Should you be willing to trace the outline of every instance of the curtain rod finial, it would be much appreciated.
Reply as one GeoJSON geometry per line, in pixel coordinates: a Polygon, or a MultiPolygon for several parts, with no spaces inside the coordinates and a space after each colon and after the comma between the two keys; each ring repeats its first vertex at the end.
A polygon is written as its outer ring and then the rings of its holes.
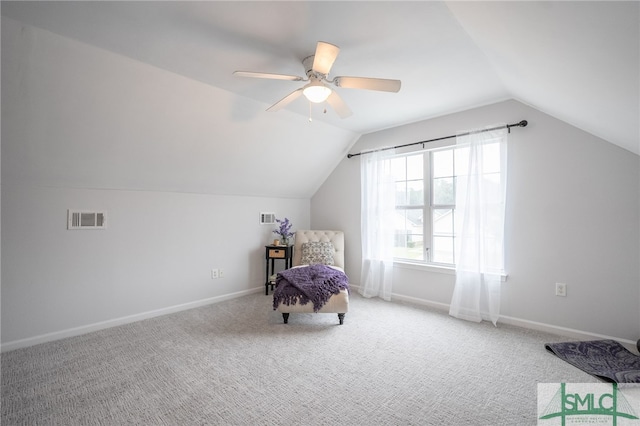
{"type": "Polygon", "coordinates": [[[522,127],[526,127],[528,125],[528,121],[527,120],[523,120],[518,123],[518,126],[522,127]]]}

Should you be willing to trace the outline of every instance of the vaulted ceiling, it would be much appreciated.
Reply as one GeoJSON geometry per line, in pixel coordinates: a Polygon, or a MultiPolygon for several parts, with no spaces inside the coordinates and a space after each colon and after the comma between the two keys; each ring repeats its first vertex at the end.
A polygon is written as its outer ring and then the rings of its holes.
{"type": "MultiPolygon", "coordinates": [[[[275,124],[277,138],[307,121],[309,116],[326,124],[327,135],[344,139],[340,143],[324,148],[330,152],[311,180],[316,181],[340,160],[357,135],[513,98],[638,154],[640,125],[640,14],[638,2],[456,2],[371,2],[361,1],[329,2],[223,2],[2,2],[3,16],[151,65],[228,92],[232,96],[255,100],[255,116],[275,124]],[[280,112],[264,112],[266,108],[303,84],[299,82],[240,78],[231,74],[238,69],[287,74],[304,75],[301,59],[313,53],[318,39],[332,43],[342,49],[329,76],[342,75],[401,79],[402,87],[399,94],[340,88],[336,89],[354,114],[342,120],[330,108],[312,107],[301,97],[280,112]]],[[[296,137],[291,137],[280,149],[295,153],[296,137]]]]}

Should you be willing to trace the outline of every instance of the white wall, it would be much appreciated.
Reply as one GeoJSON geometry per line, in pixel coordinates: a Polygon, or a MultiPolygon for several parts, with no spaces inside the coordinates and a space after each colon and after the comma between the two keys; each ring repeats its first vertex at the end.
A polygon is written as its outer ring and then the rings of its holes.
{"type": "MultiPolygon", "coordinates": [[[[250,292],[264,290],[265,245],[273,240],[273,226],[259,226],[259,212],[269,211],[291,219],[295,229],[310,227],[310,200],[304,193],[320,183],[290,179],[290,175],[279,173],[277,179],[268,179],[265,172],[288,166],[283,149],[270,139],[292,137],[269,126],[287,116],[251,117],[253,111],[264,106],[201,83],[114,54],[2,18],[2,220],[1,321],[2,351],[250,292]],[[66,231],[67,208],[108,211],[108,229],[98,231],[66,231]],[[224,269],[224,279],[211,280],[211,268],[224,269]],[[278,162],[270,163],[263,154],[275,149],[278,162]]],[[[304,138],[311,130],[304,119],[304,127],[293,124],[288,129],[299,130],[300,146],[304,156],[315,153],[306,144],[320,147],[325,136],[304,138]]],[[[336,130],[336,137],[350,136],[336,130]]]]}
{"type": "MultiPolygon", "coordinates": [[[[384,146],[404,144],[452,134],[456,132],[498,123],[514,123],[526,118],[529,127],[514,129],[509,137],[508,199],[506,233],[508,279],[502,287],[502,313],[504,320],[536,327],[550,326],[563,332],[584,332],[588,334],[609,336],[634,341],[640,337],[640,173],[640,164],[638,156],[516,101],[508,101],[366,135],[352,148],[353,152],[384,146]],[[555,296],[555,282],[568,283],[568,296],[563,298],[555,296]]],[[[360,191],[359,156],[342,161],[311,200],[312,227],[345,229],[347,273],[353,283],[360,281],[360,191]]],[[[449,305],[455,276],[396,265],[393,292],[397,298],[412,298],[442,307],[449,305]]]]}
{"type": "Polygon", "coordinates": [[[265,245],[273,240],[273,225],[259,225],[260,211],[272,211],[290,218],[296,227],[307,228],[309,223],[309,201],[304,199],[285,199],[165,192],[31,187],[2,184],[2,347],[11,348],[53,339],[97,328],[99,324],[112,325],[128,317],[139,319],[149,312],[166,313],[181,305],[194,306],[230,295],[264,290],[265,272],[265,245]],[[108,225],[106,230],[66,230],[67,208],[107,210],[108,225]],[[211,279],[211,268],[224,269],[225,278],[211,279]]]}

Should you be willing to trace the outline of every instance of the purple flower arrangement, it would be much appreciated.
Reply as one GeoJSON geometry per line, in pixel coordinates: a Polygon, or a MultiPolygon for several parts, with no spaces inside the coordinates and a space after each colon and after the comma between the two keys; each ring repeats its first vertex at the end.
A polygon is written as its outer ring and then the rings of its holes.
{"type": "Polygon", "coordinates": [[[273,231],[273,233],[280,235],[283,243],[286,243],[290,238],[294,236],[294,232],[291,231],[292,224],[287,217],[282,220],[276,219],[276,221],[279,225],[279,228],[273,231]]]}

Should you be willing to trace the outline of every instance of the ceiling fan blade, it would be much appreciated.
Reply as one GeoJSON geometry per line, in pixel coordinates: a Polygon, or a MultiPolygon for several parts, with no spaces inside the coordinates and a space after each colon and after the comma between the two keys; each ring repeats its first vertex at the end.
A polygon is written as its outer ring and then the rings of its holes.
{"type": "Polygon", "coordinates": [[[300,81],[305,80],[299,76],[279,74],[267,73],[256,72],[244,71],[234,71],[234,75],[245,77],[259,78],[268,79],[287,80],[294,81],[300,81]]]}
{"type": "Polygon", "coordinates": [[[326,101],[336,112],[342,119],[346,118],[352,115],[352,112],[346,104],[342,99],[336,92],[337,91],[332,91],[332,92],[326,100],[326,101]]]}
{"type": "Polygon", "coordinates": [[[313,71],[315,71],[321,74],[327,75],[336,59],[340,50],[339,47],[329,43],[318,41],[314,57],[314,61],[312,67],[313,71]]]}
{"type": "Polygon", "coordinates": [[[302,95],[303,88],[299,88],[286,96],[271,106],[266,110],[272,112],[277,111],[281,109],[302,95]]]}
{"type": "Polygon", "coordinates": [[[401,80],[384,79],[361,77],[349,77],[341,76],[334,78],[333,83],[338,87],[373,90],[377,91],[398,92],[401,87],[401,80]]]}

